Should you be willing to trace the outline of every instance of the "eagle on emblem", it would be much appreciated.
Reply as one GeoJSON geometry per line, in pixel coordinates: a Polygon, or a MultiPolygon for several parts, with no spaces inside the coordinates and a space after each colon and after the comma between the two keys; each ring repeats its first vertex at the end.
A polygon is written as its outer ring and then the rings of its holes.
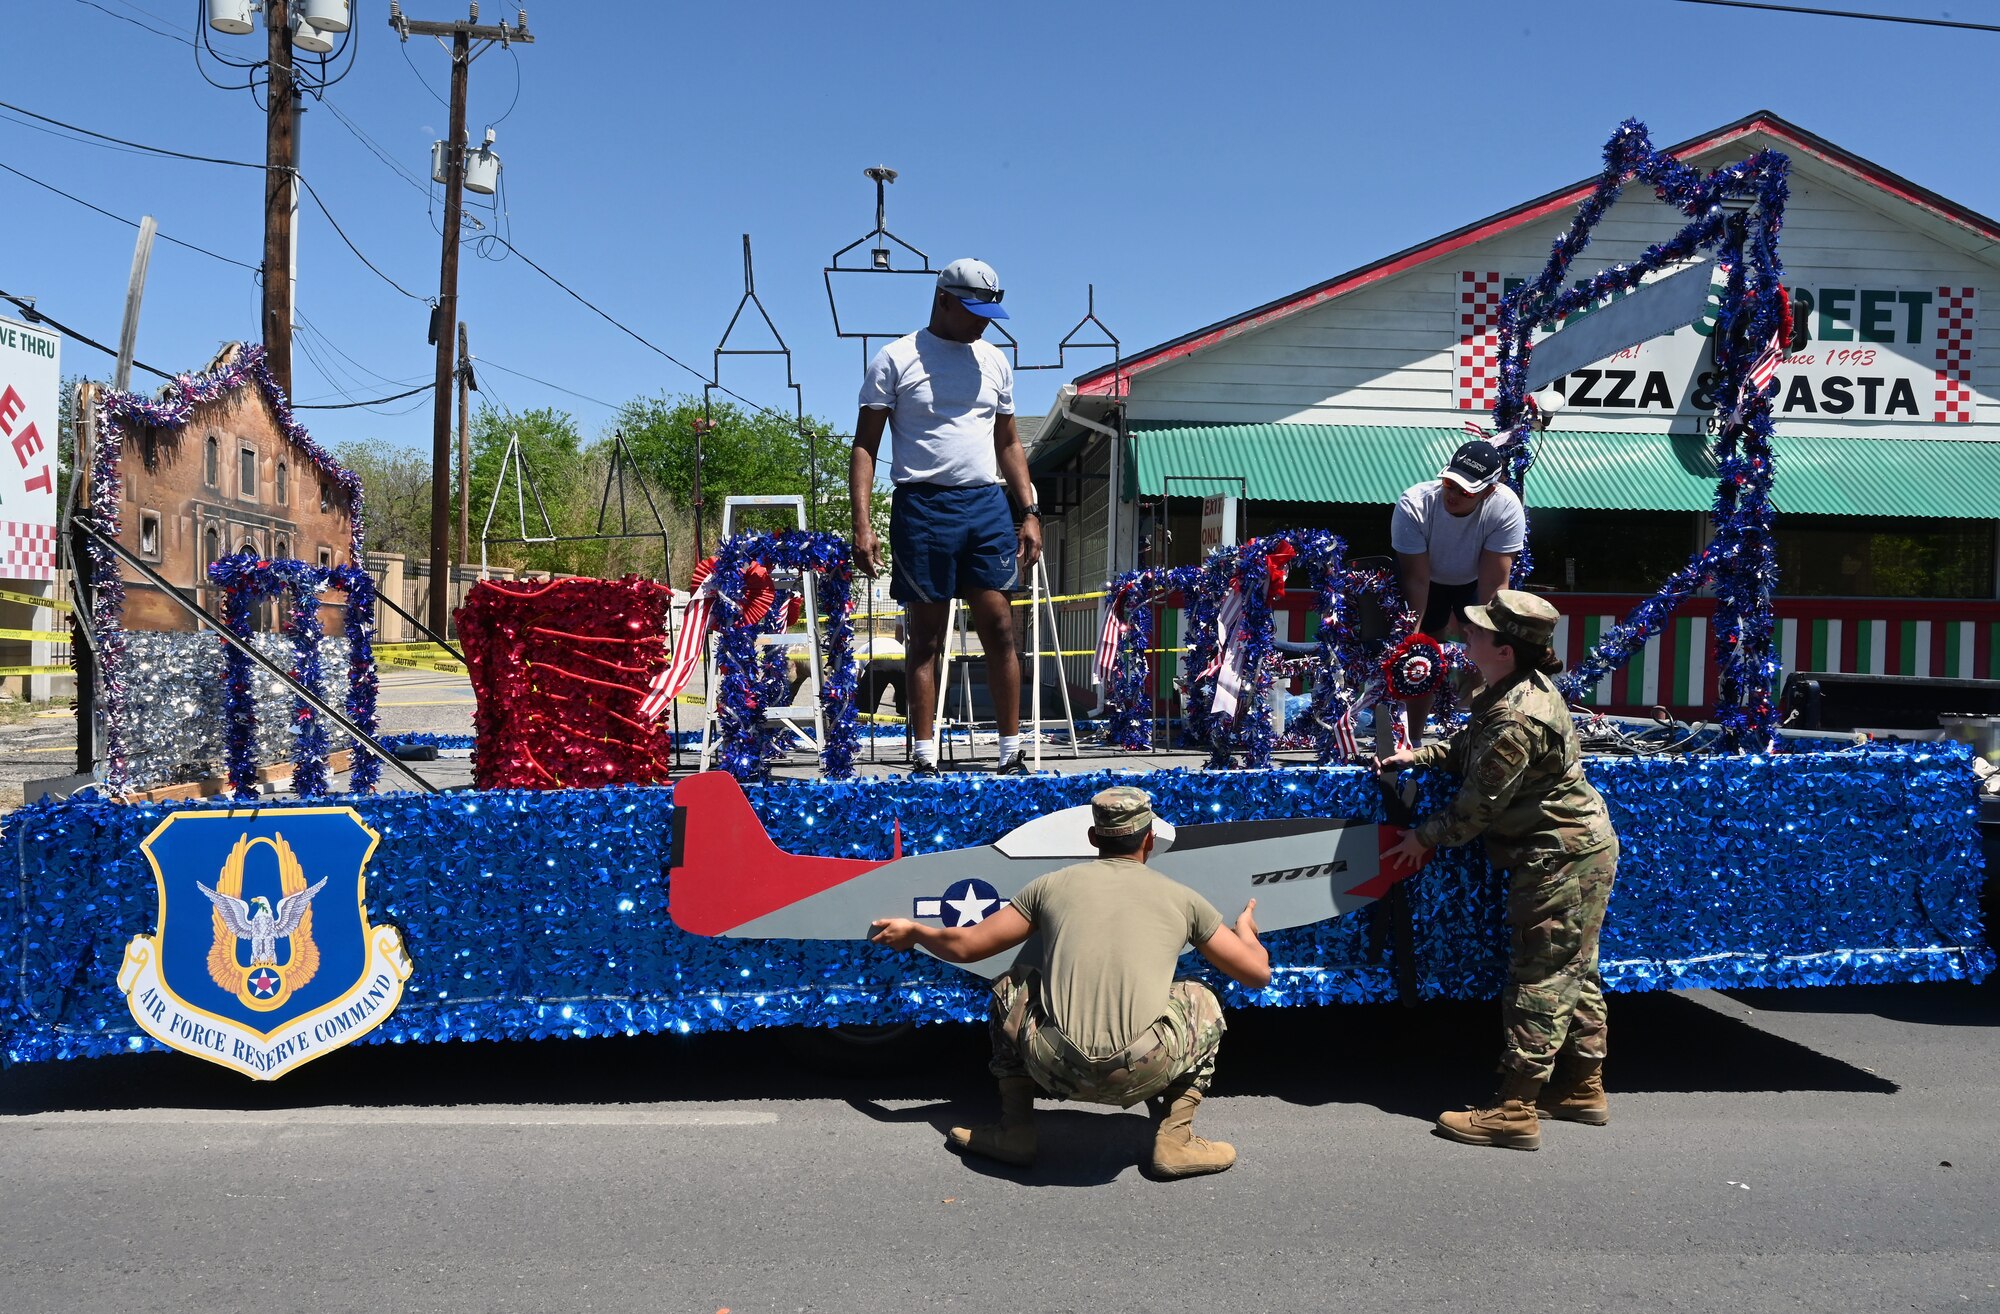
{"type": "Polygon", "coordinates": [[[311,902],[327,882],[326,877],[308,887],[301,864],[279,834],[274,840],[239,838],[218,876],[216,889],[196,881],[196,887],[213,905],[214,941],[208,959],[209,974],[219,987],[236,994],[244,991],[247,975],[262,966],[282,976],[286,994],[308,983],[317,972],[320,957],[311,932],[311,902]],[[265,896],[242,899],[244,866],[249,849],[259,843],[267,843],[276,851],[282,893],[275,910],[265,896]],[[247,969],[237,963],[237,942],[250,941],[250,963],[247,969]],[[281,967],[277,960],[277,940],[290,938],[289,960],[281,967]]]}

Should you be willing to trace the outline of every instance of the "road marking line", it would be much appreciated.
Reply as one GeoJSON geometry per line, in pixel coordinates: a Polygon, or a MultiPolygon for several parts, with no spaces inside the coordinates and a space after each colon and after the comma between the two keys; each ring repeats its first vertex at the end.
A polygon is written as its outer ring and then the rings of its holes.
{"type": "Polygon", "coordinates": [[[577,1108],[464,1106],[432,1108],[385,1108],[325,1107],[259,1111],[195,1109],[78,1110],[0,1117],[0,1128],[130,1125],[301,1126],[629,1126],[710,1127],[774,1125],[779,1119],[775,1112],[727,1109],[680,1109],[645,1107],[577,1108]]]}

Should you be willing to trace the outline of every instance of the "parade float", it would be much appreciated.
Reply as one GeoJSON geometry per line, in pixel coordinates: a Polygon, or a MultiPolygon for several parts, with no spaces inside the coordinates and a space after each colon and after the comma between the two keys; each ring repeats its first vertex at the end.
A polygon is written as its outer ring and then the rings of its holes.
{"type": "MultiPolygon", "coordinates": [[[[933,779],[859,775],[851,560],[840,536],[803,530],[736,534],[721,543],[677,632],[663,586],[641,579],[475,588],[459,626],[478,697],[475,789],[438,792],[373,738],[372,604],[357,516],[351,559],[333,567],[234,555],[215,563],[218,715],[231,794],[214,800],[134,801],[130,768],[148,738],[176,732],[156,706],[129,698],[133,647],[119,626],[118,461],[144,435],[120,423],[171,426],[231,378],[181,380],[161,402],[109,395],[85,523],[98,599],[92,627],[110,743],[102,787],[27,805],[4,823],[9,908],[0,921],[0,1053],[9,1063],[100,1057],[174,1047],[267,1079],[348,1043],[523,1039],[969,1020],[985,1014],[980,975],[866,943],[871,915],[978,921],[1030,872],[1082,854],[1076,809],[1111,781],[1145,787],[1171,831],[1161,856],[1190,880],[1234,878],[1285,908],[1269,936],[1273,983],[1256,992],[1210,977],[1234,1008],[1492,996],[1505,976],[1504,886],[1478,846],[1438,853],[1414,875],[1375,862],[1382,824],[1442,805],[1453,782],[1429,773],[1386,792],[1365,760],[1366,717],[1393,736],[1404,700],[1448,688],[1454,653],[1419,635],[1389,576],[1353,560],[1338,536],[1306,528],[1215,550],[1196,566],[1134,572],[1108,582],[1099,660],[1107,688],[1103,769],[1012,777],[949,772],[933,779]],[[817,581],[817,773],[775,770],[789,733],[772,719],[787,673],[760,640],[787,614],[773,577],[817,581]],[[1181,611],[1179,766],[1133,773],[1118,755],[1154,746],[1158,607],[1181,611]],[[659,710],[698,663],[710,665],[714,770],[675,777],[659,710]],[[1287,669],[1273,640],[1272,601],[1305,594],[1316,624],[1287,669]],[[1274,683],[1302,670],[1308,690],[1298,738],[1281,744],[1265,710],[1274,683]],[[260,795],[254,771],[278,717],[297,796],[260,795]],[[248,640],[250,608],[267,598],[286,609],[279,658],[248,640]],[[330,661],[321,612],[344,607],[343,644],[330,661]],[[326,764],[335,742],[355,755],[344,793],[326,764]]],[[[1619,293],[1637,295],[1703,259],[1721,324],[1715,536],[1567,676],[1574,691],[1620,665],[1698,589],[1712,592],[1716,704],[1709,726],[1588,761],[1624,847],[1601,948],[1604,983],[1612,990],[1849,984],[1979,978],[1992,969],[1977,906],[1982,870],[1969,751],[1954,743],[1883,744],[1797,737],[1779,728],[1772,640],[1774,458],[1766,368],[1787,327],[1778,253],[1788,162],[1771,151],[1703,175],[1652,149],[1641,125],[1625,123],[1607,146],[1603,173],[1538,279],[1505,298],[1492,432],[1526,497],[1537,435],[1529,392],[1532,331],[1619,293]],[[1688,219],[1677,237],[1578,282],[1570,268],[1624,184],[1636,178],[1688,219]]]]}

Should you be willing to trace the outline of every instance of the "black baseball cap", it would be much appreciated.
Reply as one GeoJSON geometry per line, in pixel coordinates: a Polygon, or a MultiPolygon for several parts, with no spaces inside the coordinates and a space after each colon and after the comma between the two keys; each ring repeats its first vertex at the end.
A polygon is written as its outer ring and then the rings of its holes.
{"type": "Polygon", "coordinates": [[[1466,493],[1480,493],[1498,483],[1505,469],[1505,459],[1495,445],[1487,441],[1475,439],[1464,443],[1457,449],[1448,465],[1440,473],[1440,477],[1449,479],[1466,493]]]}

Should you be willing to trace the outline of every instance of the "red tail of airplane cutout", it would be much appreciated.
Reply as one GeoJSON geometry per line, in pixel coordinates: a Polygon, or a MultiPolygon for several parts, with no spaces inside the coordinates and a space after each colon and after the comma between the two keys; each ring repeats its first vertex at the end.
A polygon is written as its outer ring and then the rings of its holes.
{"type": "MultiPolygon", "coordinates": [[[[670,918],[686,932],[714,936],[884,865],[885,861],[801,856],[782,851],[772,841],[737,781],[725,771],[710,771],[688,777],[675,784],[669,906],[670,918]]],[[[896,856],[901,853],[900,825],[895,838],[896,856]]]]}

